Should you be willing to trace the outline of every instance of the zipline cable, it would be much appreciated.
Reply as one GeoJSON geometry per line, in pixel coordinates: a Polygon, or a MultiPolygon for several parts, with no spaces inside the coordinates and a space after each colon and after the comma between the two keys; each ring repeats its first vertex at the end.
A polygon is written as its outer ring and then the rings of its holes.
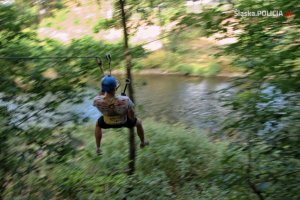
{"type": "Polygon", "coordinates": [[[99,57],[100,56],[72,56],[68,57],[62,56],[57,56],[41,57],[17,57],[9,56],[7,57],[0,57],[0,59],[17,59],[15,60],[21,59],[19,60],[26,59],[24,60],[29,59],[27,60],[36,59],[95,59],[99,57]]]}

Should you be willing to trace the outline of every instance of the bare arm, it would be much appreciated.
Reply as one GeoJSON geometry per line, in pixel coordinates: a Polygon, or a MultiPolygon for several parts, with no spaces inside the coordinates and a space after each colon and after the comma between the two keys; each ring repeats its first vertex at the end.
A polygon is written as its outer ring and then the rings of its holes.
{"type": "Polygon", "coordinates": [[[134,119],[135,117],[135,113],[133,108],[130,108],[128,111],[128,116],[130,119],[134,119]]]}
{"type": "Polygon", "coordinates": [[[133,120],[134,119],[135,119],[134,104],[133,103],[129,98],[128,104],[129,102],[127,114],[129,118],[133,120]]]}

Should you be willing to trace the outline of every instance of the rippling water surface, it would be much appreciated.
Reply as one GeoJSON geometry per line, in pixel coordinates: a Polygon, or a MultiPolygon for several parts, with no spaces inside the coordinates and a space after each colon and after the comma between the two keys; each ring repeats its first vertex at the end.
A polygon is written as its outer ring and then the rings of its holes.
{"type": "MultiPolygon", "coordinates": [[[[229,79],[217,77],[213,78],[200,78],[179,76],[159,75],[140,75],[138,76],[134,76],[134,83],[136,102],[136,109],[139,117],[143,119],[149,117],[154,118],[157,120],[165,120],[171,123],[183,123],[190,126],[207,129],[214,129],[219,121],[226,115],[226,110],[221,105],[219,98],[220,94],[212,92],[229,86],[229,79]]],[[[83,113],[94,121],[99,117],[99,113],[96,108],[92,106],[92,98],[87,98],[84,103],[73,108],[83,113]]],[[[119,88],[123,90],[124,82],[123,77],[119,77],[122,86],[119,88]]],[[[97,92],[95,89],[95,95],[97,92]]]]}

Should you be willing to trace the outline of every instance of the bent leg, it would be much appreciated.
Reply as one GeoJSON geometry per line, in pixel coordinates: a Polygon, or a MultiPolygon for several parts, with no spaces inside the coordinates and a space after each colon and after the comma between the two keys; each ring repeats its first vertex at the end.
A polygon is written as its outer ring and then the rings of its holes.
{"type": "Polygon", "coordinates": [[[97,154],[100,154],[101,153],[100,148],[102,136],[102,130],[100,126],[98,125],[98,121],[96,124],[95,131],[95,137],[97,149],[97,154]]]}

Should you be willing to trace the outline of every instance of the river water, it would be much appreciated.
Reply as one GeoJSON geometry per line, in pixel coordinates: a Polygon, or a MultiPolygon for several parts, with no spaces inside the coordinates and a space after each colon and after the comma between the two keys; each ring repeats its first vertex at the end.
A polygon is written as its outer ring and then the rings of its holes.
{"type": "MultiPolygon", "coordinates": [[[[227,111],[222,105],[219,99],[220,95],[219,93],[211,93],[229,86],[229,79],[220,77],[206,78],[192,77],[169,75],[134,75],[134,82],[136,111],[139,118],[143,119],[147,118],[151,118],[162,121],[163,120],[172,123],[181,123],[187,126],[191,126],[195,128],[214,130],[225,115],[226,115],[227,111]]],[[[89,117],[93,123],[101,115],[96,108],[92,106],[92,95],[81,104],[73,107],[72,109],[83,114],[83,117],[89,117]]],[[[124,77],[118,77],[120,81],[121,85],[119,92],[120,94],[125,84],[124,77]]],[[[97,94],[97,90],[91,89],[89,92],[97,94]]]]}

